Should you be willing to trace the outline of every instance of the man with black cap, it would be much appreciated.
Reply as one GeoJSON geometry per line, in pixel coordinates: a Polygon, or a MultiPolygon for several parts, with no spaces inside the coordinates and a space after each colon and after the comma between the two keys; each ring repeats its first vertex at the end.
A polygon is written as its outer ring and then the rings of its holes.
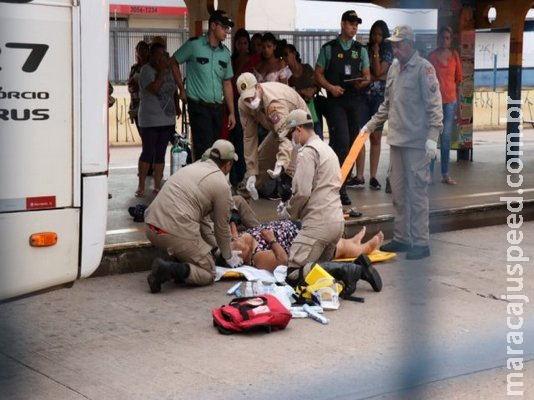
{"type": "Polygon", "coordinates": [[[191,38],[176,51],[172,58],[175,65],[186,63],[187,67],[187,90],[184,91],[183,83],[178,69],[180,96],[183,102],[187,101],[193,148],[193,156],[195,160],[200,159],[204,153],[221,135],[223,120],[223,98],[227,107],[228,113],[228,127],[231,131],[235,125],[235,120],[232,83],[233,72],[229,50],[223,43],[234,24],[222,10],[216,10],[210,15],[207,35],[191,38]]]}
{"type": "Polygon", "coordinates": [[[230,249],[231,235],[229,225],[230,211],[233,204],[230,188],[226,178],[233,164],[238,158],[232,143],[219,138],[207,152],[210,156],[204,161],[200,161],[180,169],[168,179],[160,192],[145,212],[145,232],[149,240],[156,246],[166,251],[169,255],[175,257],[176,261],[155,260],[152,266],[152,271],[147,278],[152,293],[160,292],[162,283],[170,280],[195,285],[208,285],[214,283],[215,271],[215,255],[217,248],[228,266],[236,267],[243,263],[238,254],[230,249]]]}
{"type": "MultiPolygon", "coordinates": [[[[354,39],[359,25],[362,21],[354,10],[350,10],[343,13],[341,21],[341,33],[337,38],[323,45],[318,56],[315,71],[315,77],[320,86],[327,90],[326,115],[330,137],[330,145],[338,157],[341,165],[342,165],[359,130],[357,114],[357,108],[363,88],[370,84],[370,66],[368,54],[366,48],[354,39]]],[[[344,184],[340,191],[341,200],[343,205],[350,205],[351,201],[346,192],[344,184]]]]}
{"type": "Polygon", "coordinates": [[[437,150],[437,140],[443,128],[442,102],[439,87],[434,68],[430,62],[419,56],[415,48],[415,34],[411,26],[403,25],[395,28],[393,35],[384,40],[391,42],[395,59],[388,72],[384,100],[378,110],[361,130],[371,132],[387,120],[389,125],[387,141],[390,146],[390,169],[389,178],[391,186],[394,211],[394,225],[393,240],[380,248],[384,251],[399,252],[407,252],[406,258],[412,260],[420,259],[430,256],[429,241],[429,204],[427,186],[430,180],[429,164],[431,159],[435,158],[437,150]]]}

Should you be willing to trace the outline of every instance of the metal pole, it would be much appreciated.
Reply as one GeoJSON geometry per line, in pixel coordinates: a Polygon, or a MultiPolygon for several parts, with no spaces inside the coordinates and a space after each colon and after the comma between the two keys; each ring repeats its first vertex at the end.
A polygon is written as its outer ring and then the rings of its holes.
{"type": "Polygon", "coordinates": [[[497,54],[494,54],[493,59],[493,92],[497,91],[496,90],[497,76],[497,54]]]}

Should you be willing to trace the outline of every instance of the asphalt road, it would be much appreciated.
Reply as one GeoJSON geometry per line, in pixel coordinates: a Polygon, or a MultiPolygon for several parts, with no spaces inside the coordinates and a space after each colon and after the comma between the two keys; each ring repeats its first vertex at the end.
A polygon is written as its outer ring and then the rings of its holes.
{"type": "MultiPolygon", "coordinates": [[[[103,399],[195,399],[210,400],[243,399],[432,399],[506,399],[507,305],[499,296],[507,293],[506,255],[508,226],[502,225],[432,235],[432,258],[408,262],[401,257],[377,266],[385,284],[382,293],[374,293],[365,282],[359,283],[356,294],[365,297],[365,304],[344,301],[339,311],[329,311],[330,324],[325,326],[308,319],[291,321],[286,330],[267,334],[222,336],[212,326],[210,310],[230,301],[225,292],[234,282],[221,282],[209,287],[195,288],[177,287],[169,282],[158,295],[149,294],[144,272],[81,280],[72,287],[0,305],[0,399],[103,399]]],[[[524,399],[533,398],[534,317],[527,304],[523,318],[524,343],[513,347],[524,352],[524,399]]],[[[522,225],[524,240],[520,245],[526,257],[534,254],[534,221],[522,225]]],[[[522,294],[534,296],[534,279],[531,261],[524,263],[522,294]]]]}

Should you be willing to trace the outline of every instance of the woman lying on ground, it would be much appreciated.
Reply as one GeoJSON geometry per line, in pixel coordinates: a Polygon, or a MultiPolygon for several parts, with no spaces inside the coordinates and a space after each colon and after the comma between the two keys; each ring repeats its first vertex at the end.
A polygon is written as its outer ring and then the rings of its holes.
{"type": "MultiPolygon", "coordinates": [[[[276,267],[280,265],[287,265],[289,250],[300,229],[295,222],[288,220],[276,220],[261,224],[257,227],[250,229],[239,235],[234,224],[231,226],[233,238],[232,245],[232,249],[242,251],[241,255],[245,265],[250,265],[260,269],[264,269],[273,272],[276,267]]],[[[380,231],[372,238],[362,244],[362,240],[366,232],[365,226],[361,231],[351,238],[341,238],[337,244],[334,259],[343,258],[356,258],[363,254],[369,254],[376,249],[382,244],[385,235],[380,231]]]]}

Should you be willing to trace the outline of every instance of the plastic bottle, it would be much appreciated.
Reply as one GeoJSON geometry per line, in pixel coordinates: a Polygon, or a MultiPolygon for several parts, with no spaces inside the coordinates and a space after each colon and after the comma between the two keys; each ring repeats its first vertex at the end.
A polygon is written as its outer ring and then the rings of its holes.
{"type": "Polygon", "coordinates": [[[252,282],[248,281],[247,280],[244,293],[244,297],[251,297],[254,295],[252,287],[252,282]]]}
{"type": "Polygon", "coordinates": [[[175,173],[178,169],[186,165],[187,159],[187,151],[182,145],[180,140],[176,140],[175,144],[171,147],[171,175],[175,173]]]}
{"type": "Polygon", "coordinates": [[[329,319],[321,315],[311,308],[308,304],[304,304],[302,307],[303,311],[307,313],[309,317],[320,323],[324,325],[326,325],[329,323],[329,319]]]}

